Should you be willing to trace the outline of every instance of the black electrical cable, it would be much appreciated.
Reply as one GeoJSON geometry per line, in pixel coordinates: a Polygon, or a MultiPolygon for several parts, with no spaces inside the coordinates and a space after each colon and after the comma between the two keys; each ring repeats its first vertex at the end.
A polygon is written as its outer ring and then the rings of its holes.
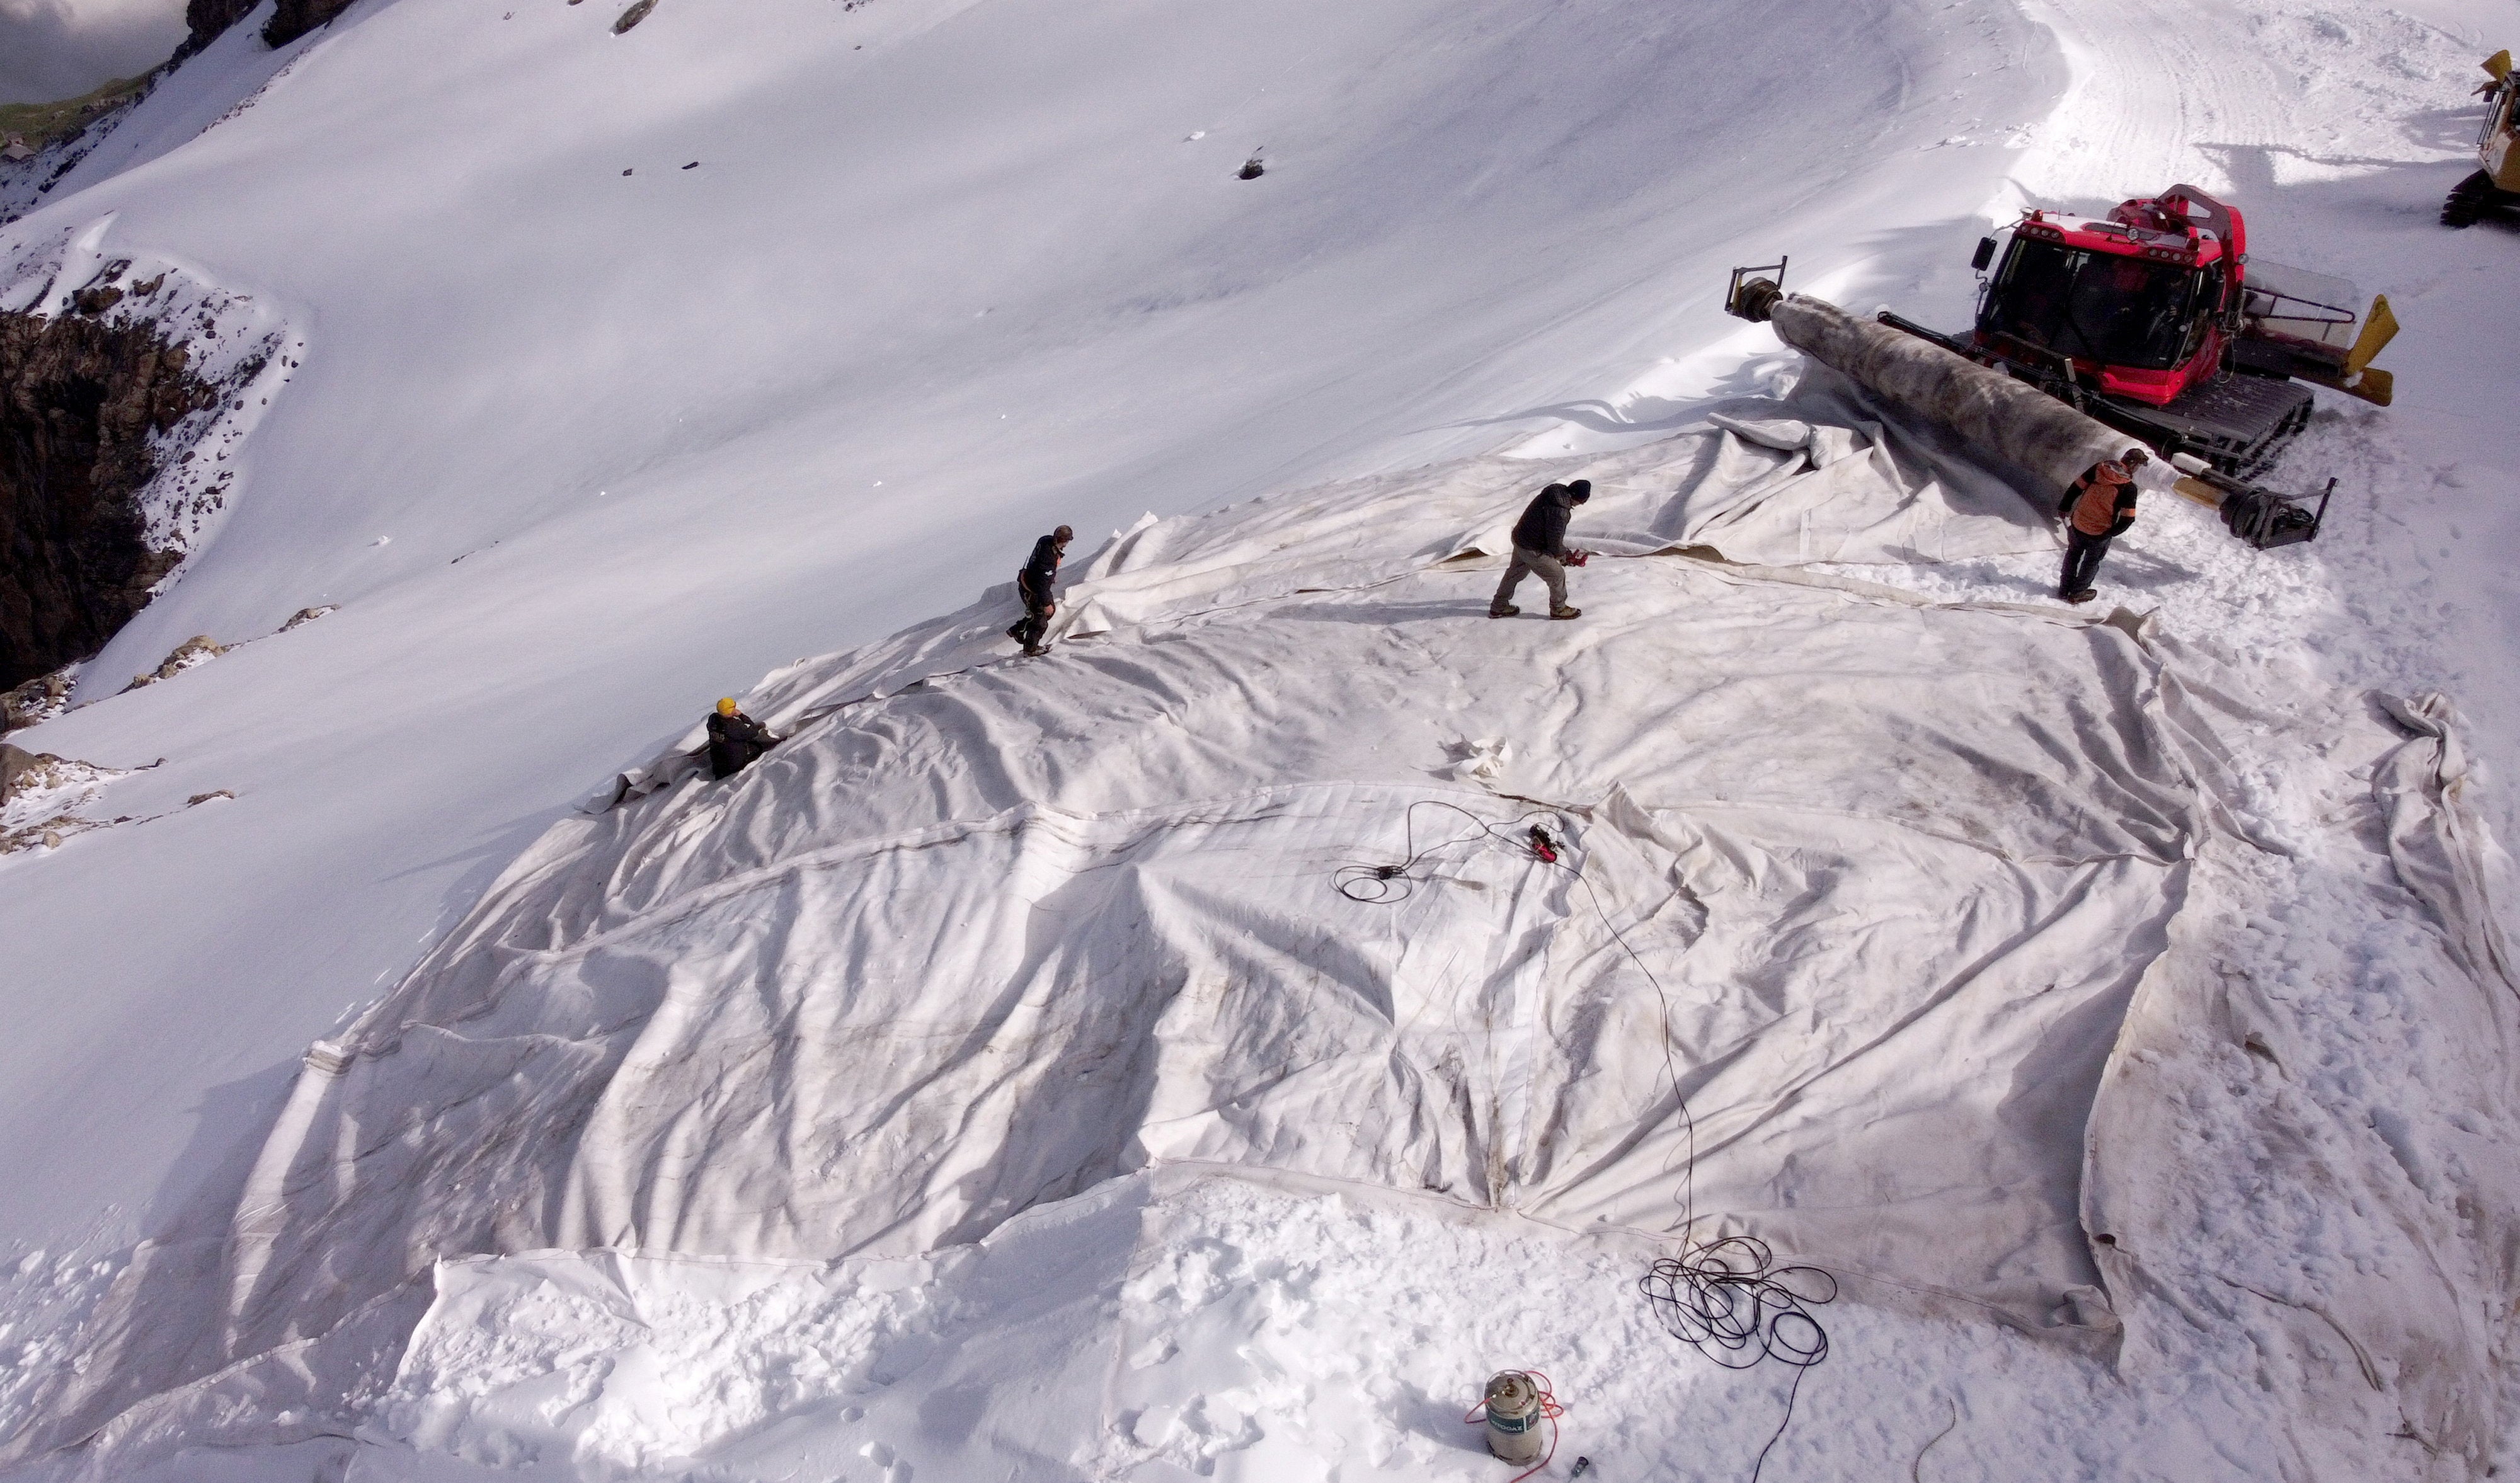
{"type": "Polygon", "coordinates": [[[1778,1265],[1769,1244],[1751,1236],[1732,1236],[1699,1242],[1694,1236],[1694,1124],[1673,1056],[1669,994],[1606,911],[1593,885],[1571,865],[1553,861],[1583,886],[1607,930],[1655,990],[1663,1016],[1662,1052],[1675,1101],[1682,1114],[1686,1137],[1681,1199],[1683,1216],[1680,1255],[1655,1260],[1639,1281],[1639,1290],[1666,1330],[1727,1369],[1747,1369],[1773,1358],[1795,1370],[1782,1417],[1756,1459],[1749,1483],[1758,1483],[1767,1456],[1788,1428],[1803,1373],[1827,1357],[1827,1332],[1806,1309],[1835,1300],[1839,1286],[1831,1274],[1808,1265],[1778,1265]]]}
{"type": "Polygon", "coordinates": [[[1409,874],[1425,858],[1452,847],[1492,837],[1524,844],[1512,831],[1530,828],[1534,819],[1546,818],[1554,823],[1555,816],[1548,810],[1536,810],[1510,825],[1494,825],[1462,806],[1440,799],[1418,799],[1404,812],[1404,859],[1396,864],[1344,863],[1334,872],[1334,883],[1341,894],[1362,904],[1396,905],[1414,893],[1415,878],[1409,874]],[[1418,810],[1430,807],[1450,810],[1470,821],[1474,828],[1469,831],[1419,850],[1416,844],[1415,822],[1418,810]]]}
{"type": "Polygon", "coordinates": [[[1732,1236],[1702,1241],[1694,1237],[1694,1123],[1673,1056],[1670,996],[1608,913],[1595,888],[1576,867],[1559,858],[1555,842],[1535,820],[1555,818],[1549,810],[1534,810],[1508,824],[1495,824],[1446,800],[1422,799],[1410,805],[1404,817],[1404,859],[1396,864],[1344,863],[1334,876],[1340,893],[1365,904],[1391,905],[1407,899],[1415,884],[1409,873],[1428,856],[1455,846],[1494,838],[1525,848],[1535,859],[1564,871],[1583,888],[1609,934],[1655,990],[1661,1010],[1663,1060],[1685,1135],[1680,1202],[1683,1208],[1680,1255],[1656,1259],[1639,1281],[1639,1289],[1665,1329],[1722,1367],[1743,1371],[1772,1358],[1793,1369],[1784,1414],[1755,1461],[1750,1483],[1757,1483],[1769,1453],[1788,1428],[1802,1376],[1829,1354],[1828,1335],[1807,1309],[1835,1300],[1839,1285],[1827,1271],[1807,1265],[1778,1265],[1769,1244],[1751,1236],[1732,1236]],[[1427,806],[1451,809],[1476,825],[1474,831],[1418,850],[1415,840],[1415,811],[1427,806]]]}
{"type": "Polygon", "coordinates": [[[1768,1455],[1788,1428],[1803,1373],[1825,1359],[1830,1348],[1826,1332],[1805,1308],[1833,1301],[1839,1290],[1832,1275],[1807,1265],[1777,1265],[1768,1245],[1754,1236],[1736,1236],[1684,1247],[1681,1256],[1656,1259],[1638,1286],[1666,1329],[1726,1369],[1743,1370],[1773,1358],[1795,1370],[1782,1417],[1755,1461],[1750,1483],[1757,1483],[1768,1455]]]}

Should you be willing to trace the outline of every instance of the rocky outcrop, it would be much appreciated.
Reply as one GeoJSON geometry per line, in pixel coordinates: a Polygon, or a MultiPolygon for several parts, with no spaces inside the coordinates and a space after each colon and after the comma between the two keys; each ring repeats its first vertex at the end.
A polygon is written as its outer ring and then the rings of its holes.
{"type": "MultiPolygon", "coordinates": [[[[190,0],[185,10],[189,35],[174,58],[178,62],[198,53],[254,10],[259,0],[190,0]]],[[[330,22],[347,8],[351,0],[280,0],[271,20],[266,22],[261,35],[266,43],[277,48],[330,22]]]]}
{"type": "Polygon", "coordinates": [[[5,693],[0,693],[0,734],[37,725],[67,710],[72,686],[68,671],[63,670],[29,680],[5,693]]]}
{"type": "Polygon", "coordinates": [[[262,39],[273,45],[287,45],[321,25],[330,25],[330,21],[350,7],[350,0],[280,0],[269,21],[262,22],[262,39]]]}
{"type": "Polygon", "coordinates": [[[154,672],[135,676],[125,689],[126,693],[174,677],[187,669],[228,652],[228,646],[218,645],[209,635],[198,635],[176,648],[154,672]]]}
{"type": "Polygon", "coordinates": [[[330,22],[347,8],[351,0],[278,0],[274,16],[264,28],[263,37],[267,44],[277,47],[294,39],[330,22]]]}
{"type": "Polygon", "coordinates": [[[122,823],[141,822],[128,818],[99,818],[81,811],[100,797],[103,785],[121,775],[114,770],[50,753],[36,753],[0,742],[0,856],[38,848],[53,849],[78,833],[122,823]]]}
{"type": "Polygon", "coordinates": [[[150,597],[152,587],[181,560],[178,552],[149,549],[136,497],[158,472],[150,438],[216,401],[217,392],[190,372],[185,348],[165,343],[145,320],[108,324],[88,317],[0,313],[0,689],[12,688],[95,652],[150,597]]]}
{"type": "Polygon", "coordinates": [[[254,9],[257,0],[189,0],[186,10],[188,33],[174,60],[178,62],[197,54],[254,9]]]}
{"type": "Polygon", "coordinates": [[[12,744],[0,743],[0,805],[13,800],[22,791],[31,792],[50,785],[51,765],[61,760],[49,754],[31,753],[12,744]]]}

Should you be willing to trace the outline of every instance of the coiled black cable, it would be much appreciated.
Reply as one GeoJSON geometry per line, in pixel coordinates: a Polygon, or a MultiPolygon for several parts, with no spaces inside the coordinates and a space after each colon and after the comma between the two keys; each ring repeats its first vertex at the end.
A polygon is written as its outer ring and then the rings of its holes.
{"type": "Polygon", "coordinates": [[[1726,1369],[1746,1370],[1772,1358],[1794,1370],[1782,1418],[1755,1461],[1750,1483],[1758,1483],[1766,1459],[1789,1426],[1802,1377],[1829,1354],[1828,1337],[1808,1308],[1832,1302],[1839,1293],[1835,1278],[1822,1269],[1806,1265],[1778,1265],[1767,1242],[1742,1235],[1699,1241],[1694,1235],[1694,1124],[1673,1055],[1669,994],[1614,921],[1588,878],[1556,854],[1555,842],[1536,821],[1557,822],[1549,810],[1534,810],[1508,824],[1492,823],[1445,799],[1421,799],[1410,805],[1404,817],[1404,859],[1396,864],[1344,863],[1333,877],[1340,893],[1363,904],[1395,905],[1414,891],[1413,870],[1427,857],[1462,844],[1494,839],[1520,846],[1536,860],[1566,872],[1585,891],[1607,931],[1655,990],[1662,1011],[1662,1058],[1685,1132],[1680,1192],[1682,1248],[1679,1255],[1657,1259],[1638,1281],[1639,1290],[1664,1329],[1726,1369]],[[1472,831],[1419,849],[1416,843],[1416,813],[1421,806],[1449,809],[1471,821],[1472,831]]]}
{"type": "Polygon", "coordinates": [[[1783,1416],[1758,1456],[1750,1480],[1757,1483],[1768,1455],[1788,1428],[1803,1373],[1825,1359],[1830,1348],[1826,1332],[1806,1308],[1835,1300],[1839,1286],[1831,1274],[1808,1265],[1778,1265],[1768,1244],[1752,1236],[1732,1236],[1685,1246],[1679,1256],[1656,1259],[1637,1284],[1665,1329],[1725,1369],[1745,1370],[1771,1358],[1795,1369],[1783,1416]]]}
{"type": "Polygon", "coordinates": [[[1767,1242],[1746,1235],[1697,1240],[1694,1201],[1694,1118],[1684,1095],[1674,1056],[1669,994],[1608,914],[1593,886],[1573,866],[1556,861],[1585,890],[1606,929],[1655,990],[1663,1020],[1661,1043],[1666,1074],[1686,1131],[1680,1199],[1683,1210],[1680,1255],[1656,1259],[1639,1281],[1639,1289],[1664,1329],[1726,1369],[1748,1369],[1772,1358],[1794,1369],[1783,1415],[1754,1462],[1750,1483],[1758,1483],[1766,1459],[1789,1426],[1803,1375],[1828,1355],[1827,1333],[1807,1309],[1835,1300],[1839,1286],[1831,1274],[1808,1265],[1778,1265],[1767,1242]]]}

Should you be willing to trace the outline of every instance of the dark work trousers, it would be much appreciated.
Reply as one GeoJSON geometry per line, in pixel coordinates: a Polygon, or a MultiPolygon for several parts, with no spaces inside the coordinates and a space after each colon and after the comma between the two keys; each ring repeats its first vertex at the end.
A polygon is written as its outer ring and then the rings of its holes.
{"type": "Polygon", "coordinates": [[[1565,569],[1559,559],[1517,546],[1492,602],[1492,610],[1508,604],[1525,574],[1536,573],[1545,581],[1553,609],[1567,607],[1565,569]]]}
{"type": "Polygon", "coordinates": [[[711,741],[707,749],[713,778],[723,780],[745,768],[763,754],[764,748],[758,743],[747,739],[722,738],[711,741]]]}
{"type": "Polygon", "coordinates": [[[1051,605],[1045,604],[1036,605],[1027,598],[1025,604],[1025,616],[1009,630],[1010,635],[1027,649],[1038,647],[1049,625],[1053,610],[1051,605]]]}
{"type": "Polygon", "coordinates": [[[2090,535],[2069,525],[2058,591],[2059,598],[2092,588],[2096,572],[2114,537],[2090,535]]]}

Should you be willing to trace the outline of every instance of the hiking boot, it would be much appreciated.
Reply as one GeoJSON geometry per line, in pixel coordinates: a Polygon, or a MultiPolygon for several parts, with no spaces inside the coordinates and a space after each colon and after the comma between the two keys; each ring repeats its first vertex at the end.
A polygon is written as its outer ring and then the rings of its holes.
{"type": "Polygon", "coordinates": [[[1508,618],[1518,615],[1521,610],[1518,606],[1508,603],[1493,603],[1487,614],[1492,618],[1508,618]]]}
{"type": "Polygon", "coordinates": [[[1551,619],[1564,620],[1578,618],[1581,614],[1581,609],[1570,606],[1559,605],[1552,607],[1550,614],[1551,619]]]}
{"type": "Polygon", "coordinates": [[[2089,603],[2096,599],[2096,592],[2092,589],[2085,588],[2066,595],[2064,599],[2068,604],[2079,605],[2089,603]]]}

